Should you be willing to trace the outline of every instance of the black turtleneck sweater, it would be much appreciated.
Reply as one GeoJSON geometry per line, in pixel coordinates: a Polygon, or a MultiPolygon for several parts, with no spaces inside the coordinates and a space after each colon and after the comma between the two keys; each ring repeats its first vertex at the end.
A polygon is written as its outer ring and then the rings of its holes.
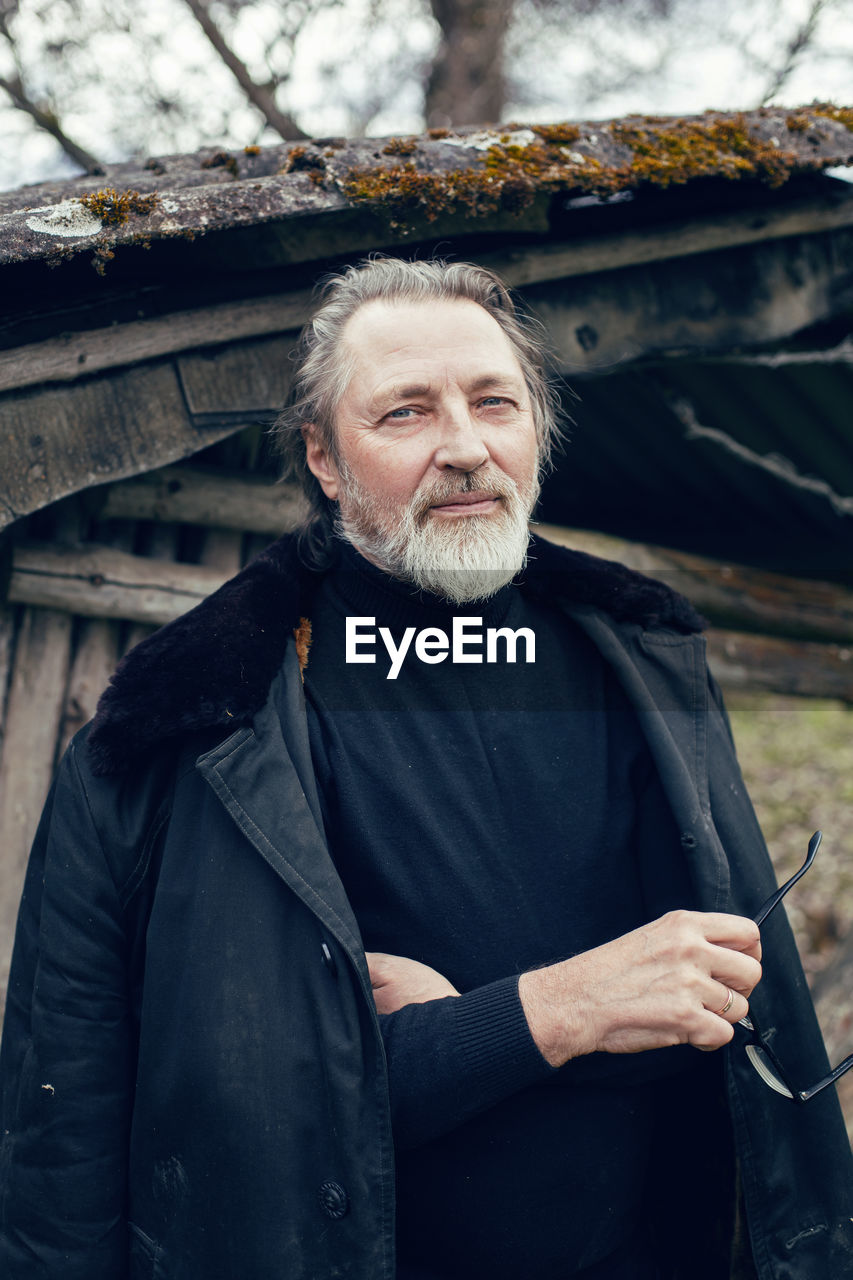
{"type": "Polygon", "coordinates": [[[389,1064],[397,1168],[399,1280],[438,1280],[487,1274],[491,1280],[559,1280],[589,1271],[598,1280],[651,1275],[637,1252],[643,1193],[660,1080],[685,1064],[678,1050],[632,1056],[592,1055],[554,1071],[542,1057],[529,1032],[517,991],[519,973],[604,943],[689,898],[673,825],[634,714],[608,668],[586,635],[566,617],[510,584],[484,604],[455,607],[386,576],[346,545],[311,603],[312,642],[305,680],[311,745],[330,848],[360,926],[366,948],[417,958],[446,975],[463,995],[408,1007],[381,1019],[389,1064]],[[397,647],[407,628],[437,628],[451,638],[454,616],[483,619],[468,630],[527,627],[535,634],[535,662],[526,662],[523,641],[512,664],[499,642],[494,663],[421,662],[412,644],[395,680],[387,678],[391,661],[378,629],[386,626],[397,647]],[[373,665],[346,661],[346,617],[376,620],[358,624],[363,636],[375,634],[373,665]]]}

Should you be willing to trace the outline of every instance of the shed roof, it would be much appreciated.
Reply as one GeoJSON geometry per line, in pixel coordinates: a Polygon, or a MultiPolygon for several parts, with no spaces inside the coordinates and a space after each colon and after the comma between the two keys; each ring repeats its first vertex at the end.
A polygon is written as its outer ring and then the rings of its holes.
{"type": "MultiPolygon", "coordinates": [[[[749,113],[707,112],[700,116],[673,118],[632,116],[618,120],[477,129],[435,130],[418,137],[350,140],[332,138],[231,152],[215,149],[106,167],[102,175],[25,187],[0,196],[0,264],[38,260],[63,261],[80,252],[92,251],[102,267],[117,247],[211,235],[219,231],[306,219],[315,225],[328,215],[353,227],[352,212],[381,214],[383,236],[406,241],[432,228],[455,227],[458,216],[492,227],[546,229],[547,196],[614,198],[646,188],[665,190],[712,180],[777,189],[802,176],[853,162],[853,109],[817,104],[795,110],[765,108],[749,113]]],[[[313,235],[307,244],[291,245],[278,260],[299,260],[317,253],[313,235]]],[[[370,220],[364,225],[370,242],[380,226],[370,220]]]]}

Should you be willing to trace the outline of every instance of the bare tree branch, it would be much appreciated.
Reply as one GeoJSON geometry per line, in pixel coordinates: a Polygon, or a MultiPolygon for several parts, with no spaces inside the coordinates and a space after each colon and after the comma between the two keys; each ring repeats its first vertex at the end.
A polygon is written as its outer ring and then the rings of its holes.
{"type": "Polygon", "coordinates": [[[212,45],[237,80],[247,97],[261,113],[268,124],[285,140],[299,139],[308,136],[298,126],[292,116],[279,110],[270,88],[255,81],[246,66],[230,47],[220,29],[211,17],[205,0],[185,0],[188,6],[212,45]]]}
{"type": "Polygon", "coordinates": [[[42,107],[28,96],[20,77],[16,76],[11,81],[0,76],[0,88],[7,93],[15,107],[29,115],[36,124],[56,139],[67,156],[89,174],[102,174],[104,170],[101,162],[64,132],[57,118],[49,109],[42,107]]]}
{"type": "Polygon", "coordinates": [[[780,66],[775,70],[759,105],[764,107],[778,94],[790,77],[802,52],[811,44],[822,12],[827,6],[828,0],[812,0],[809,11],[800,27],[795,31],[784,52],[784,59],[780,66]]]}

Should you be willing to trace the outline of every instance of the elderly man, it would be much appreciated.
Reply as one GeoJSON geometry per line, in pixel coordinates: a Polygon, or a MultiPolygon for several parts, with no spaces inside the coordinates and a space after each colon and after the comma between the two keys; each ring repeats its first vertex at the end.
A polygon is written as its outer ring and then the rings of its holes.
{"type": "Polygon", "coordinates": [[[537,340],[496,277],[474,266],[375,260],[335,278],[305,335],[292,402],[277,426],[284,454],[311,501],[311,518],[207,601],[133,650],[63,763],[36,840],[22,904],[3,1043],[0,1256],[8,1279],[161,1280],[480,1280],[656,1280],[757,1275],[762,1280],[837,1280],[853,1268],[851,1158],[831,1088],[803,1106],[776,1093],[754,1070],[736,1026],[751,1006],[804,1088],[827,1069],[792,940],[779,911],[759,930],[751,918],[775,882],[740,778],[719,699],[705,672],[699,618],[677,594],[618,566],[529,539],[528,526],[556,417],[537,340]]]}

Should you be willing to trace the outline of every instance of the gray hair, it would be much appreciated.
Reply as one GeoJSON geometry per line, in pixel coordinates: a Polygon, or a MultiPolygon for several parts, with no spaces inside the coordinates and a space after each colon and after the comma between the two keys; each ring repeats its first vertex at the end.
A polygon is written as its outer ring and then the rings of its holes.
{"type": "Polygon", "coordinates": [[[311,423],[323,448],[339,463],[334,417],[353,373],[353,357],[343,346],[343,332],[350,319],[367,303],[379,300],[394,303],[470,300],[484,308],[494,318],[509,339],[522,371],[530,398],[542,471],[549,465],[553,444],[560,439],[562,409],[558,392],[546,374],[547,347],[542,326],[517,307],[504,283],[492,271],[474,264],[437,260],[413,261],[375,256],[326,278],[320,286],[320,307],[302,332],[295,354],[295,372],[288,400],[273,427],[275,445],[283,463],[282,478],[297,481],[308,501],[309,511],[301,532],[303,556],[321,565],[334,525],[336,504],[327,499],[307,464],[302,429],[311,423]]]}

